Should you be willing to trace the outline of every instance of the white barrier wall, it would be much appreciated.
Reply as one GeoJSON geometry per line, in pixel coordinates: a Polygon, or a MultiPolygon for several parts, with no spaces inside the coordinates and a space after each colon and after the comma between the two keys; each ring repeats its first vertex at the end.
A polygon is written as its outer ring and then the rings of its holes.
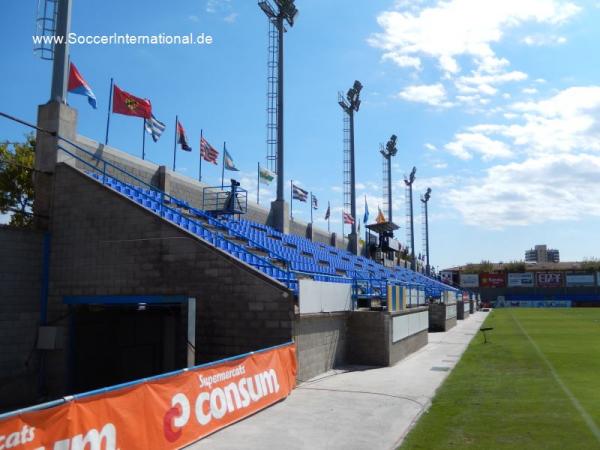
{"type": "Polygon", "coordinates": [[[457,306],[456,304],[446,305],[446,319],[450,319],[456,317],[457,315],[457,306]]]}
{"type": "Polygon", "coordinates": [[[428,311],[424,311],[412,314],[407,314],[393,317],[392,322],[392,342],[394,343],[425,330],[429,329],[429,318],[428,311]]]}
{"type": "Polygon", "coordinates": [[[470,309],[470,304],[468,300],[464,302],[463,306],[463,310],[465,313],[469,313],[470,309]]]}
{"type": "Polygon", "coordinates": [[[299,304],[300,314],[346,311],[352,309],[352,286],[348,284],[321,282],[310,280],[299,280],[299,304]]]}

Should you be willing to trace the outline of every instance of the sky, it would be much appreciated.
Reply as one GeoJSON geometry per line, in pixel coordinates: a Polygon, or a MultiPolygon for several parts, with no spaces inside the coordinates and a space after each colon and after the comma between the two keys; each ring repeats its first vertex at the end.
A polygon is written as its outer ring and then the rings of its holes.
{"type": "MultiPolygon", "coordinates": [[[[412,1],[372,0],[365,2],[296,0],[300,14],[285,39],[285,177],[317,195],[321,207],[314,214],[316,226],[327,227],[323,218],[328,201],[332,208],[331,230],[341,232],[343,144],[343,116],[336,97],[357,79],[364,85],[361,109],[356,115],[357,215],[362,218],[366,196],[372,222],[382,201],[382,163],[378,146],[396,133],[399,151],[393,162],[394,219],[401,227],[396,236],[406,242],[404,176],[416,165],[415,200],[415,248],[422,252],[421,194],[430,186],[433,194],[429,203],[431,262],[438,269],[480,260],[507,261],[523,259],[525,250],[541,243],[560,250],[563,261],[600,256],[600,79],[600,63],[596,48],[600,39],[600,0],[478,0],[412,1]]],[[[193,148],[193,153],[177,152],[177,172],[197,178],[199,131],[219,150],[225,142],[240,172],[237,177],[255,200],[257,162],[266,163],[267,19],[253,0],[141,0],[90,2],[74,0],[71,31],[80,35],[204,33],[213,37],[211,45],[71,45],[71,58],[98,97],[98,110],[92,109],[83,96],[69,95],[69,104],[78,110],[78,133],[101,142],[105,133],[110,77],[124,90],[151,100],[154,115],[168,126],[158,143],[147,140],[147,159],[160,164],[172,165],[175,115],[179,116],[193,148]]],[[[37,106],[49,100],[52,63],[40,59],[32,52],[37,0],[2,0],[0,12],[6,19],[0,32],[0,52],[4,62],[0,77],[0,110],[35,123],[37,106]]],[[[112,115],[109,144],[134,155],[141,156],[142,122],[138,118],[112,115]]],[[[24,127],[0,120],[0,140],[20,140],[26,132],[24,127]]],[[[203,165],[204,182],[220,183],[220,167],[203,165]]],[[[308,205],[294,202],[294,217],[307,221],[311,215],[308,205]]],[[[276,188],[261,189],[261,204],[268,205],[276,188]]]]}

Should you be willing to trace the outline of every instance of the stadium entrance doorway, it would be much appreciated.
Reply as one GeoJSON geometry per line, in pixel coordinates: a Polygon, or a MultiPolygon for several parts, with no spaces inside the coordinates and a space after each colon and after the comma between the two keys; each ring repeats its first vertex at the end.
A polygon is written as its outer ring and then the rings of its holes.
{"type": "Polygon", "coordinates": [[[185,303],[126,303],[120,304],[110,303],[108,304],[82,304],[70,305],[71,317],[69,329],[69,383],[71,392],[83,392],[144,378],[186,367],[186,324],[185,303]]]}

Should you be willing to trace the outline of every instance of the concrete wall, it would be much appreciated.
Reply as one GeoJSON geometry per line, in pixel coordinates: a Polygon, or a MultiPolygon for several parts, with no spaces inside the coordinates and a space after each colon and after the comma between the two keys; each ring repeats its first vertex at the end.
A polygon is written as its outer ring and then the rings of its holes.
{"type": "Polygon", "coordinates": [[[428,340],[427,328],[393,343],[393,318],[398,316],[419,313],[427,311],[427,307],[420,307],[393,313],[369,311],[354,311],[350,313],[348,324],[348,342],[347,361],[352,364],[379,366],[390,366],[427,344],[428,340]]]}
{"type": "MultiPolygon", "coordinates": [[[[161,181],[160,166],[154,163],[120,151],[112,147],[104,145],[82,136],[77,136],[77,143],[87,150],[123,169],[147,183],[165,190],[175,197],[182,199],[199,208],[203,208],[202,197],[202,190],[209,185],[167,169],[166,174],[168,182],[161,181]]],[[[248,211],[244,218],[256,222],[266,224],[269,216],[269,207],[256,204],[255,198],[248,198],[248,211]]],[[[290,221],[290,233],[303,237],[309,236],[309,224],[299,221],[290,221]]],[[[311,233],[315,242],[331,243],[332,234],[324,230],[315,228],[311,233]]],[[[335,241],[338,248],[347,248],[347,241],[339,238],[335,241]]],[[[80,162],[74,163],[77,167],[88,170],[85,165],[80,162]]],[[[91,158],[85,156],[81,151],[77,154],[93,162],[91,158]]],[[[109,169],[108,174],[115,173],[114,169],[109,169]]],[[[325,213],[319,210],[319,214],[325,213]]]]}
{"type": "Polygon", "coordinates": [[[37,379],[38,355],[35,349],[38,326],[40,322],[40,299],[42,275],[43,233],[0,226],[0,411],[34,402],[37,394],[37,379]]]}
{"type": "MultiPolygon", "coordinates": [[[[289,341],[292,337],[293,302],[291,293],[282,285],[179,228],[64,164],[57,166],[54,197],[54,210],[51,223],[52,243],[50,299],[49,319],[56,319],[68,312],[62,298],[67,295],[183,295],[197,298],[197,319],[196,358],[199,363],[246,352],[289,341]]],[[[65,376],[67,351],[53,351],[49,361],[48,381],[52,393],[60,395],[66,391],[65,376]]]]}
{"type": "Polygon", "coordinates": [[[470,313],[470,306],[468,302],[465,302],[461,300],[459,300],[456,305],[457,311],[457,319],[460,320],[464,320],[468,318],[470,313]]]}
{"type": "Polygon", "coordinates": [[[447,305],[434,303],[429,305],[429,331],[446,331],[456,326],[457,317],[456,316],[456,312],[449,314],[448,308],[452,308],[456,311],[458,305],[454,304],[447,305]]]}
{"type": "Polygon", "coordinates": [[[347,323],[348,313],[341,313],[297,315],[294,326],[294,338],[297,344],[298,371],[297,379],[301,382],[332,369],[346,362],[347,342],[347,323]]]}

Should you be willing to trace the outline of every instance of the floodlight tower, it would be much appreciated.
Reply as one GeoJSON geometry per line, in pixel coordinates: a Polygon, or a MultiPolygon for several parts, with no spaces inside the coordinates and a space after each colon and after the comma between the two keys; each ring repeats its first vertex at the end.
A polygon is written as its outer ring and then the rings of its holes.
{"type": "Polygon", "coordinates": [[[429,241],[428,216],[428,203],[430,199],[432,190],[428,187],[425,193],[421,198],[422,203],[424,208],[424,214],[425,244],[426,266],[426,273],[429,277],[430,273],[430,264],[429,241]]]}
{"type": "Polygon", "coordinates": [[[416,174],[416,167],[413,167],[412,171],[408,177],[406,177],[404,181],[408,189],[409,193],[409,211],[410,217],[411,251],[411,268],[414,272],[416,269],[415,249],[414,240],[414,223],[413,200],[413,194],[412,189],[416,174]]]}
{"type": "Polygon", "coordinates": [[[340,94],[337,101],[345,113],[349,125],[347,131],[349,136],[344,140],[350,145],[344,149],[345,153],[345,161],[348,161],[348,168],[344,167],[344,193],[345,199],[344,204],[349,203],[351,216],[355,219],[351,227],[350,240],[350,249],[352,253],[358,254],[358,237],[356,231],[356,182],[355,159],[354,120],[354,114],[359,111],[360,103],[360,93],[363,87],[360,81],[356,80],[353,85],[348,91],[345,98],[340,94]]]}
{"type": "Polygon", "coordinates": [[[387,192],[388,214],[388,221],[392,223],[392,192],[391,169],[391,161],[392,157],[396,156],[398,150],[396,146],[397,140],[397,135],[392,135],[386,145],[384,149],[379,150],[387,162],[387,192]]]}
{"type": "MultiPolygon", "coordinates": [[[[277,161],[274,168],[277,175],[277,195],[274,208],[275,219],[273,225],[282,232],[286,231],[284,225],[287,215],[285,211],[284,184],[284,99],[283,91],[284,87],[284,31],[285,33],[284,20],[292,28],[298,11],[294,4],[294,0],[274,0],[274,6],[269,0],[260,0],[258,4],[268,18],[270,23],[274,27],[276,36],[273,37],[273,41],[269,45],[271,56],[269,67],[276,68],[276,73],[269,74],[269,89],[268,98],[271,98],[271,90],[276,89],[276,96],[272,96],[274,105],[268,100],[268,115],[270,109],[276,113],[276,155],[268,154],[267,159],[277,161]]],[[[268,136],[268,145],[274,140],[268,136]]]]}

